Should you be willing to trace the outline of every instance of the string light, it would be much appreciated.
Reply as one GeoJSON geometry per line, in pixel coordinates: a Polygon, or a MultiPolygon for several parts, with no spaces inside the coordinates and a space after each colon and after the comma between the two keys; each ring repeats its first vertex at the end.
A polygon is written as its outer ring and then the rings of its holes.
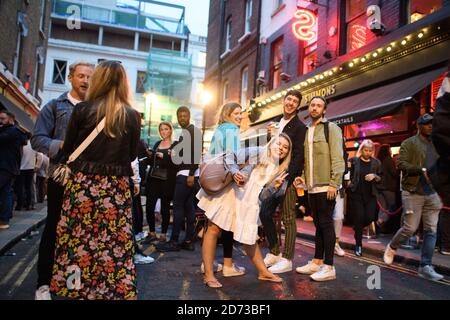
{"type": "Polygon", "coordinates": [[[353,61],[352,63],[351,61],[349,64],[349,67],[353,67],[354,65],[353,61]]]}
{"type": "Polygon", "coordinates": [[[423,37],[424,36],[423,32],[420,32],[418,35],[418,37],[419,39],[423,37]]]}
{"type": "Polygon", "coordinates": [[[361,62],[363,62],[363,64],[366,60],[366,58],[364,56],[362,59],[361,57],[361,62]]]}
{"type": "Polygon", "coordinates": [[[386,48],[386,51],[390,52],[392,49],[390,46],[386,48]]]}
{"type": "Polygon", "coordinates": [[[375,51],[372,55],[373,57],[377,57],[378,55],[377,51],[376,53],[375,51]]]}
{"type": "Polygon", "coordinates": [[[404,45],[406,45],[407,41],[405,38],[404,40],[402,40],[401,44],[404,45]]]}

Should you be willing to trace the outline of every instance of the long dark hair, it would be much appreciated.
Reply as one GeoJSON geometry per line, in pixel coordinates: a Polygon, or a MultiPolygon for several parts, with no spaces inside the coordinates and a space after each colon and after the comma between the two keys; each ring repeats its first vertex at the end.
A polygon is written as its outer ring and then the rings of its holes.
{"type": "Polygon", "coordinates": [[[384,161],[387,158],[391,158],[390,149],[390,145],[388,144],[382,144],[380,148],[377,157],[380,162],[384,161]]]}

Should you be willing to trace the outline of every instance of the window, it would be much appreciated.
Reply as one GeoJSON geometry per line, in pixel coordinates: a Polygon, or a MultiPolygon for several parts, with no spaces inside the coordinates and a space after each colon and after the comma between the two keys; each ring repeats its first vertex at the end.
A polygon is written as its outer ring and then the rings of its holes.
{"type": "Polygon", "coordinates": [[[139,71],[137,72],[136,89],[136,93],[145,93],[146,71],[139,71]]]}
{"type": "Polygon", "coordinates": [[[241,77],[241,96],[240,103],[243,108],[247,105],[247,101],[248,85],[248,67],[246,67],[242,70],[241,77]]]}
{"type": "Polygon", "coordinates": [[[229,19],[226,24],[226,31],[225,48],[225,52],[230,50],[231,46],[231,27],[232,29],[231,19],[229,19]]]}
{"type": "Polygon", "coordinates": [[[205,67],[206,65],[206,52],[199,52],[198,55],[198,60],[197,62],[199,67],[205,67]]]}
{"type": "Polygon", "coordinates": [[[246,1],[245,16],[245,28],[244,33],[246,34],[251,32],[251,26],[252,8],[252,0],[248,0],[246,1]]]}
{"type": "Polygon", "coordinates": [[[299,75],[309,73],[317,67],[317,47],[318,23],[316,23],[314,27],[310,29],[315,33],[315,37],[308,41],[298,40],[301,42],[299,46],[300,50],[299,54],[301,58],[299,61],[299,75]]]}
{"type": "Polygon", "coordinates": [[[443,4],[443,0],[429,0],[425,1],[421,0],[409,0],[409,8],[408,21],[409,23],[413,23],[430,14],[442,8],[443,4]]]}
{"type": "Polygon", "coordinates": [[[347,0],[346,5],[346,19],[347,41],[347,53],[365,46],[368,42],[368,31],[366,26],[367,20],[366,12],[367,6],[366,0],[347,0]]]}
{"type": "Polygon", "coordinates": [[[225,103],[229,97],[229,85],[228,81],[225,81],[223,85],[223,103],[225,103]]]}
{"type": "Polygon", "coordinates": [[[283,56],[283,38],[280,38],[273,42],[272,45],[271,74],[271,84],[272,89],[274,89],[278,88],[281,84],[281,73],[283,72],[282,68],[283,56]]]}
{"type": "Polygon", "coordinates": [[[57,84],[65,84],[66,75],[67,67],[67,61],[59,60],[54,60],[53,73],[52,83],[57,84]]]}

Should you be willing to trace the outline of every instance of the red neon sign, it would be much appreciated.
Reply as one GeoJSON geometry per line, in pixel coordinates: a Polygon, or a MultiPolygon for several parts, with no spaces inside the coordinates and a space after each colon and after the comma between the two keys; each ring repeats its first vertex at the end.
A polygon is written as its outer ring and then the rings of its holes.
{"type": "Polygon", "coordinates": [[[294,16],[299,21],[294,22],[292,26],[294,34],[298,40],[309,41],[317,37],[317,17],[312,11],[302,8],[297,10],[294,16]]]}
{"type": "Polygon", "coordinates": [[[357,25],[353,25],[351,28],[351,49],[354,50],[363,47],[366,43],[366,32],[367,28],[365,26],[357,25]]]}

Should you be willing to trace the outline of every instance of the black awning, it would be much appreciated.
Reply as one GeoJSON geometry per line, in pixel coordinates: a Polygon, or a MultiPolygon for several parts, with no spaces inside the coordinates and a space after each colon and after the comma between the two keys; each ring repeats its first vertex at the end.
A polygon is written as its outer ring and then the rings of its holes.
{"type": "MultiPolygon", "coordinates": [[[[409,101],[413,96],[447,71],[447,67],[444,67],[407,78],[403,80],[369,90],[331,102],[327,107],[326,116],[327,119],[341,125],[364,122],[399,112],[402,107],[404,102],[409,101]]],[[[300,113],[299,117],[304,121],[308,114],[307,110],[300,113]]]]}
{"type": "Polygon", "coordinates": [[[0,105],[5,109],[14,114],[18,123],[23,127],[28,130],[28,131],[33,132],[34,126],[34,122],[30,116],[24,111],[15,105],[3,95],[1,93],[0,95],[0,105]]]}

